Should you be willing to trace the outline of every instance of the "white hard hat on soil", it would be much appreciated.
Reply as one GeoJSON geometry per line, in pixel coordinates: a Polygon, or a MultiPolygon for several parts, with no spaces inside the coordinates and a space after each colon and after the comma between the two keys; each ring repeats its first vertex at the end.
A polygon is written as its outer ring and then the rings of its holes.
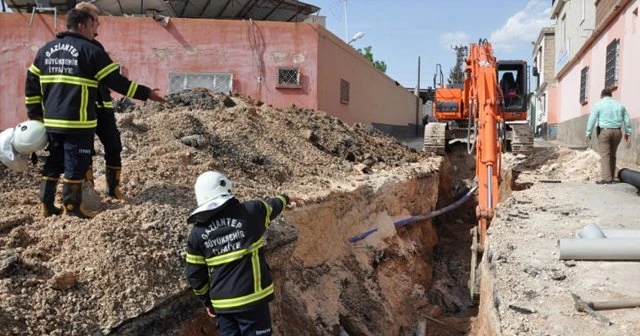
{"type": "Polygon", "coordinates": [[[19,153],[24,155],[33,153],[44,149],[47,144],[48,139],[45,127],[42,122],[35,120],[28,120],[17,125],[14,129],[12,144],[13,148],[19,153]]]}

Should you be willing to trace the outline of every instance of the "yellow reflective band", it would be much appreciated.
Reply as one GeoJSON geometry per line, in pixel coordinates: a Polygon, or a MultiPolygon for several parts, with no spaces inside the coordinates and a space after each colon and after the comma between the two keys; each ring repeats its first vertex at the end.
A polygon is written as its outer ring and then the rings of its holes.
{"type": "Polygon", "coordinates": [[[60,179],[58,178],[43,176],[42,176],[42,180],[47,181],[54,181],[56,182],[60,179]]]}
{"type": "Polygon", "coordinates": [[[101,80],[112,72],[118,69],[118,68],[117,64],[113,63],[111,63],[98,72],[95,76],[95,77],[97,80],[101,80]]]}
{"type": "Polygon", "coordinates": [[[42,101],[42,97],[40,96],[34,96],[30,97],[25,97],[25,104],[34,104],[41,103],[42,101]]]}
{"type": "Polygon", "coordinates": [[[270,225],[270,217],[272,212],[272,208],[267,202],[263,201],[261,202],[265,205],[267,212],[265,219],[265,227],[268,229],[270,225]]]}
{"type": "Polygon", "coordinates": [[[130,85],[127,93],[127,97],[133,98],[137,90],[138,84],[138,83],[132,81],[130,85]]]}
{"type": "Polygon", "coordinates": [[[258,292],[262,289],[261,284],[261,276],[260,269],[259,254],[257,250],[252,253],[252,266],[254,285],[254,292],[258,292]]]}
{"type": "Polygon", "coordinates": [[[75,85],[80,85],[78,86],[85,85],[91,87],[98,88],[98,82],[93,80],[75,76],[59,75],[43,75],[40,79],[41,83],[61,83],[75,85]]]}
{"type": "Polygon", "coordinates": [[[79,113],[79,117],[80,121],[87,121],[88,117],[87,107],[88,107],[89,96],[88,87],[83,85],[81,88],[81,101],[79,113]]]}
{"type": "Polygon", "coordinates": [[[209,286],[208,282],[205,286],[200,289],[196,290],[197,289],[193,289],[193,293],[196,295],[202,295],[206,294],[209,290],[209,286]]]}
{"type": "Polygon", "coordinates": [[[280,195],[276,196],[276,197],[281,200],[283,205],[283,209],[287,206],[287,202],[285,198],[281,195],[280,195]]]}
{"type": "Polygon", "coordinates": [[[73,129],[88,128],[93,128],[97,127],[97,120],[85,121],[75,121],[67,120],[53,119],[49,119],[45,118],[44,121],[45,126],[57,128],[69,128],[73,129]]]}
{"type": "Polygon", "coordinates": [[[111,101],[104,101],[103,103],[102,101],[102,106],[106,108],[113,108],[113,102],[111,101]]]}
{"type": "Polygon", "coordinates": [[[192,254],[187,253],[186,260],[187,263],[192,264],[199,264],[206,265],[206,262],[204,256],[192,254]]]}
{"type": "Polygon", "coordinates": [[[274,285],[272,284],[261,291],[244,296],[230,299],[210,300],[214,308],[222,308],[220,309],[237,307],[249,304],[262,299],[274,293],[274,285]]]}
{"type": "Polygon", "coordinates": [[[32,64],[28,69],[28,71],[37,76],[40,76],[41,72],[40,71],[36,66],[32,64]]]}
{"type": "Polygon", "coordinates": [[[216,266],[228,263],[240,259],[246,255],[258,250],[259,248],[263,246],[263,239],[261,239],[251,245],[248,249],[242,249],[231,252],[206,259],[206,264],[209,266],[216,266]]]}

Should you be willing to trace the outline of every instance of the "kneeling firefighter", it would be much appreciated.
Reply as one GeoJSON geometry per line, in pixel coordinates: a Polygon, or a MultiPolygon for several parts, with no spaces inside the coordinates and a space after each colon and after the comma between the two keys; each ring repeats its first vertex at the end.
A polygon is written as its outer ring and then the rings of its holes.
{"type": "Polygon", "coordinates": [[[216,317],[221,336],[238,335],[272,335],[271,317],[268,303],[274,298],[274,286],[268,265],[263,252],[263,235],[269,227],[272,220],[279,216],[289,203],[298,199],[283,194],[266,200],[253,200],[241,202],[232,195],[232,182],[224,175],[215,171],[208,171],[199,176],[195,184],[195,190],[198,206],[189,216],[188,221],[194,225],[188,238],[185,274],[187,280],[194,293],[201,299],[211,317],[216,317]]]}

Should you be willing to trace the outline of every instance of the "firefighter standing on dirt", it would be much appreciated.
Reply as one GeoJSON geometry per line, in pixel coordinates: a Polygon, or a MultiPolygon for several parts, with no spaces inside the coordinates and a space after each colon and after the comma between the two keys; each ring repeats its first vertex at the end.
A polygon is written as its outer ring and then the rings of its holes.
{"type": "Polygon", "coordinates": [[[281,214],[289,203],[299,200],[282,195],[264,201],[256,200],[241,202],[232,195],[232,182],[224,175],[215,171],[208,171],[198,177],[195,184],[195,190],[198,206],[188,218],[188,223],[195,223],[188,238],[185,275],[192,290],[204,303],[210,316],[216,317],[221,336],[242,335],[272,335],[271,317],[268,303],[274,298],[274,288],[268,264],[262,251],[263,235],[269,227],[271,221],[281,214]]]}
{"type": "Polygon", "coordinates": [[[67,31],[57,35],[55,40],[48,43],[39,50],[32,65],[28,69],[25,88],[25,101],[30,119],[43,120],[49,137],[49,154],[43,168],[40,195],[42,213],[45,217],[54,214],[60,214],[61,210],[54,206],[56,187],[60,174],[64,173],[63,198],[64,214],[86,218],[90,218],[96,215],[84,209],[82,201],[82,183],[89,165],[95,130],[97,125],[96,108],[98,82],[102,82],[119,93],[137,99],[146,100],[165,101],[155,91],[131,81],[119,74],[118,67],[103,50],[91,42],[97,33],[99,24],[98,17],[88,12],[72,9],[66,14],[67,31]]]}
{"type": "MultiPolygon", "coordinates": [[[[120,135],[116,122],[110,90],[103,82],[98,83],[98,100],[96,101],[97,113],[97,121],[96,134],[104,148],[105,172],[105,176],[107,187],[107,195],[120,200],[129,200],[122,192],[120,188],[120,183],[122,164],[121,158],[122,146],[120,135]]],[[[77,4],[75,8],[79,10],[84,11],[96,16],[98,15],[98,8],[93,4],[85,1],[77,4]]],[[[87,181],[94,185],[93,170],[93,161],[91,158],[85,177],[87,181]]],[[[92,42],[106,52],[102,44],[94,38],[98,36],[97,31],[92,42]]]]}

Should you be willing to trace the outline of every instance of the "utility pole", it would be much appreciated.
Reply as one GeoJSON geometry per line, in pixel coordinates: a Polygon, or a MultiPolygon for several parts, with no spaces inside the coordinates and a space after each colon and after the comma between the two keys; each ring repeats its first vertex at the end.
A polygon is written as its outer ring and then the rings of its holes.
{"type": "Polygon", "coordinates": [[[344,0],[344,11],[345,29],[345,40],[343,41],[347,42],[349,41],[348,28],[348,16],[347,12],[348,10],[348,6],[347,4],[348,0],[344,0]]]}
{"type": "Polygon", "coordinates": [[[416,96],[416,115],[415,119],[416,123],[416,127],[415,130],[416,136],[420,136],[420,128],[419,119],[421,106],[420,89],[420,56],[418,56],[417,78],[417,84],[414,93],[416,96]]]}

